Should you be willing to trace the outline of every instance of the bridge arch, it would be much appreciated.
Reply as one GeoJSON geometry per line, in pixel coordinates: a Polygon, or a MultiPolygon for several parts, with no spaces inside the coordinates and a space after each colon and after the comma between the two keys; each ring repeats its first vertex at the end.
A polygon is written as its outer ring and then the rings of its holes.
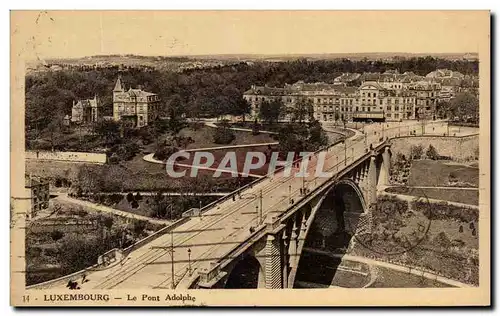
{"type": "Polygon", "coordinates": [[[302,276],[306,271],[317,271],[316,267],[309,262],[304,261],[308,259],[303,259],[304,249],[317,248],[325,252],[335,249],[347,248],[351,239],[354,235],[358,221],[361,215],[366,209],[366,202],[362,191],[355,181],[348,179],[342,179],[334,184],[326,191],[312,208],[310,215],[305,223],[306,227],[302,231],[297,247],[297,264],[290,273],[288,284],[289,288],[296,286],[296,281],[298,276],[302,276]]]}
{"type": "Polygon", "coordinates": [[[257,258],[253,255],[247,254],[241,258],[231,270],[229,274],[225,283],[224,288],[229,289],[261,288],[265,286],[265,279],[264,272],[262,268],[261,264],[257,258]]]}

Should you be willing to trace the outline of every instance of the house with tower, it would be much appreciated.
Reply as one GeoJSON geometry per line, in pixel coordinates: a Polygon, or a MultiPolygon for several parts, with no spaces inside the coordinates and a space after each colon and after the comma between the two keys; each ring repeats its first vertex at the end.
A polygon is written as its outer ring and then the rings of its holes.
{"type": "Polygon", "coordinates": [[[130,88],[126,89],[121,77],[118,77],[113,92],[113,117],[115,121],[122,121],[127,122],[130,126],[141,127],[149,125],[150,123],[158,118],[160,100],[158,95],[154,93],[143,91],[141,87],[134,89],[130,88]]]}

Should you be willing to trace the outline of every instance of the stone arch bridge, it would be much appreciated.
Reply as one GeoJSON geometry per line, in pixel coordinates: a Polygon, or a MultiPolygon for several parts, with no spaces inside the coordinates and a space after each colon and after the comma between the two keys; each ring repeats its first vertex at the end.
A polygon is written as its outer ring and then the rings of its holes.
{"type": "MultiPolygon", "coordinates": [[[[293,288],[303,274],[314,273],[315,267],[304,261],[305,250],[313,244],[326,249],[346,247],[355,232],[363,229],[370,220],[369,212],[365,212],[377,198],[377,187],[388,183],[392,138],[424,135],[429,131],[441,135],[446,132],[447,122],[414,122],[372,124],[345,141],[308,155],[308,171],[323,162],[323,171],[330,172],[329,176],[318,176],[314,171],[304,177],[296,177],[286,173],[286,167],[271,176],[264,177],[203,208],[198,216],[184,218],[146,238],[126,249],[116,251],[114,263],[106,267],[97,266],[68,276],[29,287],[34,288],[64,288],[70,278],[75,280],[85,273],[87,281],[81,285],[81,289],[109,289],[116,288],[129,289],[152,288],[158,289],[181,288],[293,288]]],[[[298,171],[296,167],[290,165],[291,170],[298,171]]]]}

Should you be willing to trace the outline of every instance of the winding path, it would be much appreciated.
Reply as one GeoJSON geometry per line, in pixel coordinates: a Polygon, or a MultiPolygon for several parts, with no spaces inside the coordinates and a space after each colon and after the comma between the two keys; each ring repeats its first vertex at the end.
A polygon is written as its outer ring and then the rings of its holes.
{"type": "Polygon", "coordinates": [[[119,210],[113,208],[87,201],[72,198],[65,194],[60,194],[55,199],[65,202],[78,205],[92,209],[99,212],[108,213],[123,217],[146,221],[156,224],[167,225],[171,224],[173,222],[166,220],[162,220],[140,215],[128,212],[119,210]]]}

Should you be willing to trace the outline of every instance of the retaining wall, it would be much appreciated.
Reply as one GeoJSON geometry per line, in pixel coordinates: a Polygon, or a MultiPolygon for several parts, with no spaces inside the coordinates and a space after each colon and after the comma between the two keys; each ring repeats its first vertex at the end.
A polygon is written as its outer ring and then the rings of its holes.
{"type": "Polygon", "coordinates": [[[430,144],[431,145],[436,148],[438,154],[442,156],[446,156],[458,161],[474,160],[478,152],[479,144],[479,134],[474,135],[458,137],[460,136],[415,136],[399,137],[391,140],[391,151],[395,153],[399,152],[407,156],[410,152],[411,147],[414,146],[422,145],[424,149],[424,154],[430,144]]]}
{"type": "Polygon", "coordinates": [[[106,154],[102,153],[76,152],[66,152],[36,151],[25,151],[25,159],[41,160],[64,161],[71,162],[94,163],[98,164],[102,164],[106,163],[106,154]]]}

